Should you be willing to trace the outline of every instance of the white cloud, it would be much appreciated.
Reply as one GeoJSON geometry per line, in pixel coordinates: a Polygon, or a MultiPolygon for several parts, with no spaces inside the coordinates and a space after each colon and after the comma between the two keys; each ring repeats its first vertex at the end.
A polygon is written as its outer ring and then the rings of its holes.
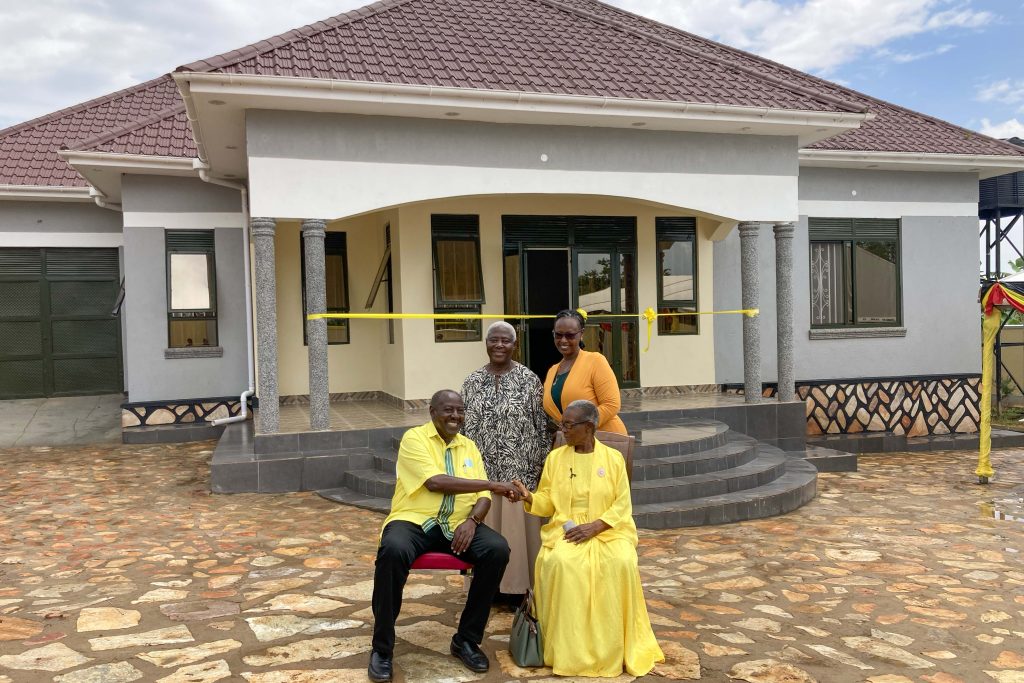
{"type": "Polygon", "coordinates": [[[986,118],[982,118],[979,132],[987,136],[1004,139],[1011,137],[1016,137],[1024,139],[1024,122],[1018,120],[1014,118],[1002,122],[994,123],[986,118]]]}
{"type": "MultiPolygon", "coordinates": [[[[366,4],[370,0],[173,0],[7,0],[0,8],[0,128],[152,78],[185,63],[224,52],[366,4]]],[[[990,13],[970,9],[970,0],[713,0],[610,0],[615,5],[805,70],[826,74],[866,53],[876,53],[894,40],[950,28],[973,28],[991,21],[990,13]]],[[[894,60],[924,57],[892,53],[894,60]]]]}
{"type": "Polygon", "coordinates": [[[988,83],[982,86],[976,96],[976,100],[984,102],[991,102],[995,101],[1013,104],[1020,102],[1024,102],[1024,79],[1014,81],[1009,78],[988,83]]]}
{"type": "Polygon", "coordinates": [[[952,28],[976,28],[984,25],[995,19],[990,12],[971,10],[961,4],[949,10],[947,0],[800,0],[796,2],[771,0],[610,0],[613,4],[759,54],[802,70],[827,73],[869,51],[874,51],[895,40],[952,28]]]}
{"type": "Polygon", "coordinates": [[[892,61],[898,63],[908,63],[947,53],[956,47],[950,44],[946,44],[932,50],[915,53],[903,53],[893,52],[884,48],[877,53],[880,56],[886,57],[892,61]]]}
{"type": "Polygon", "coordinates": [[[239,0],[37,0],[30,2],[5,2],[0,9],[0,64],[5,65],[0,77],[0,128],[144,81],[175,69],[179,65],[215,55],[366,4],[363,0],[290,0],[286,2],[249,2],[239,0]]]}

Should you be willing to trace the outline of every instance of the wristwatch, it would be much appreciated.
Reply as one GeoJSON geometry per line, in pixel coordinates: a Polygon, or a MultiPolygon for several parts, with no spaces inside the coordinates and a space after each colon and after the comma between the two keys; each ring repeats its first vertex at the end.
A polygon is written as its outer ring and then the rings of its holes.
{"type": "Polygon", "coordinates": [[[483,524],[483,520],[482,519],[478,519],[475,515],[472,515],[468,518],[471,519],[479,526],[483,524]]]}

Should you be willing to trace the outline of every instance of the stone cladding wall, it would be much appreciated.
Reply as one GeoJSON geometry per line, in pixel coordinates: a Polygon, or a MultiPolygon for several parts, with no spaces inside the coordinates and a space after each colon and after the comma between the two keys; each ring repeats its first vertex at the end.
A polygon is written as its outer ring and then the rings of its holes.
{"type": "Polygon", "coordinates": [[[193,424],[238,415],[241,405],[237,397],[232,398],[215,398],[192,401],[184,400],[180,401],[135,403],[122,403],[122,429],[175,424],[193,424]]]}
{"type": "Polygon", "coordinates": [[[808,435],[871,432],[887,432],[910,437],[940,434],[977,432],[980,424],[980,377],[951,377],[947,378],[899,379],[858,382],[841,381],[798,386],[797,393],[807,404],[808,435]]]}

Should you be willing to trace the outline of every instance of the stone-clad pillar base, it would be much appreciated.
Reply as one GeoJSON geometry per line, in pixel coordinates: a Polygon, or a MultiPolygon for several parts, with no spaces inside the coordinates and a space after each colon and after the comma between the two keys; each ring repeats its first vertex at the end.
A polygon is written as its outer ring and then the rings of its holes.
{"type": "Polygon", "coordinates": [[[778,401],[792,401],[795,397],[794,361],[793,346],[794,342],[793,321],[793,290],[792,285],[793,263],[792,248],[794,229],[794,223],[775,223],[774,229],[776,252],[776,286],[777,332],[778,401]]]}
{"type": "MultiPolygon", "coordinates": [[[[314,430],[326,430],[330,428],[329,410],[330,406],[329,390],[327,320],[321,319],[305,320],[309,367],[310,426],[314,430]]],[[[305,294],[307,314],[326,313],[325,221],[317,219],[307,219],[302,222],[302,232],[305,261],[305,294]]]]}
{"type": "MultiPolygon", "coordinates": [[[[756,222],[741,222],[738,227],[741,247],[741,269],[742,309],[759,309],[758,235],[760,224],[756,222]]],[[[760,348],[760,316],[751,317],[744,315],[742,329],[745,403],[760,403],[762,388],[760,348]]]]}
{"type": "Polygon", "coordinates": [[[278,344],[277,340],[275,238],[276,222],[273,218],[253,217],[250,221],[254,250],[256,323],[258,362],[258,385],[259,407],[256,426],[258,433],[265,434],[279,432],[280,414],[278,380],[278,344]]]}

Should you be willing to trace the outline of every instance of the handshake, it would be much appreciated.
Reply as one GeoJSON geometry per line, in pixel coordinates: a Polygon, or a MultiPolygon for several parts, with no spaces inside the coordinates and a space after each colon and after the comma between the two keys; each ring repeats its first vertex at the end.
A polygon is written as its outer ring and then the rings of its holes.
{"type": "Polygon", "coordinates": [[[528,503],[532,501],[532,495],[522,482],[518,480],[514,480],[511,482],[491,482],[490,492],[506,497],[509,502],[514,503],[524,500],[528,503]]]}

